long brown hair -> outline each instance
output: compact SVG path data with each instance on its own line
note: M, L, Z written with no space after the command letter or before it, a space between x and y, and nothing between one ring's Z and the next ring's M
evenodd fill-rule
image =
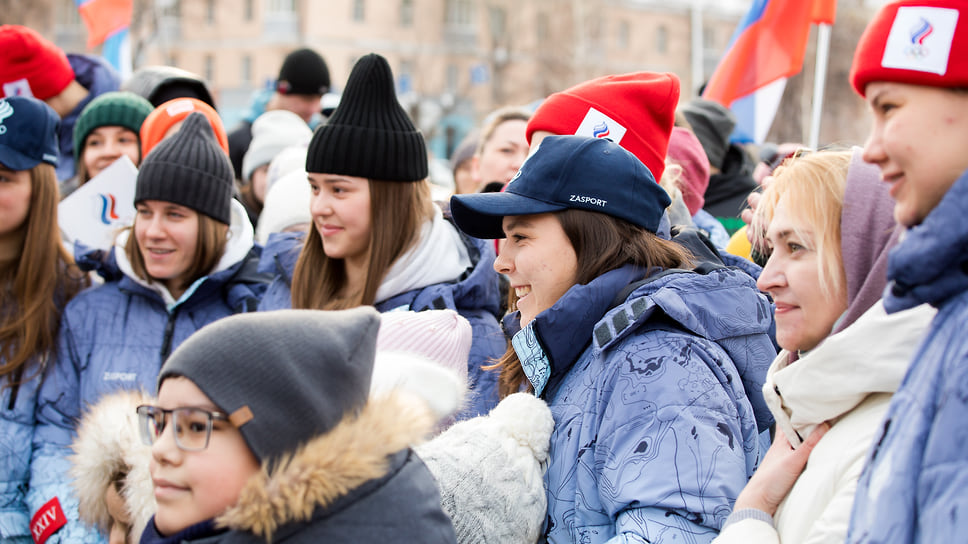
M347 280L344 260L327 257L323 249L321 236L315 228L310 228L294 271L292 282L292 308L330 310L351 308L375 303L376 293L392 263L417 242L422 225L433 216L433 205L427 181L404 182L369 180L371 229L367 252L366 276L363 291L355 293L343 293Z
M183 290L200 278L210 273L216 266L223 255L227 244L226 224L196 211L198 215L198 230L196 247L191 265L185 274L185 279L178 288ZM138 220L136 214L134 223L129 230L129 235L125 245L125 253L134 273L144 281L155 281L148 272L134 232L134 227Z
M662 239L643 228L621 219L600 213L575 209L569 209L554 213L572 246L577 257L577 271L576 284L586 284L605 273L628 264L636 265L646 270L691 267L693 257L685 248L673 242ZM531 389L516 353L509 341L506 353L493 365L484 368L501 370L498 382L499 396L503 398L518 391L524 383ZM516 306L516 297L512 290L509 294L509 309L513 311Z
M0 286L11 286L0 291L0 304L4 309L0 314L0 376L8 377L7 386L16 386L32 377L24 374L25 367L32 358L49 356L54 351L63 307L75 294L88 284L86 275L77 268L72 257L62 245L57 216L59 197L58 184L54 167L42 162L30 170L31 192L29 212L24 224L24 239L19 260L0 276Z

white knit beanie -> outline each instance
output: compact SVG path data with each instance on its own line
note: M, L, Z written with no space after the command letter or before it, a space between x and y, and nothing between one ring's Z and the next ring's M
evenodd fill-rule
M457 423L435 438L414 449L435 476L441 495L441 503L444 510L452 519L459 544L535 543L539 537L546 516L547 502L543 479L554 422L550 411L545 402L528 393L516 393L505 398L489 414Z
M254 170L259 167L270 163L273 158L285 148L297 145L306 145L312 137L312 132L308 125L296 114L287 110L271 110L260 115L252 124L252 139L243 159L242 180L248 182Z
M312 219L310 209L311 189L307 181L305 172L300 170L290 173L271 186L267 192L262 212L259 217L256 232L256 240L261 244L265 244L270 234L283 231L292 226L303 223L311 223Z
M472 338L472 328L469 322L454 310L427 310L419 312L407 311L392 311L381 314L381 326L377 340L377 351L397 351L421 356L457 373L463 383L467 381L467 368Z
M275 183L291 172L298 171L302 173L305 181L305 166L307 150L307 144L299 144L284 148L272 159L267 170L266 187L267 194Z

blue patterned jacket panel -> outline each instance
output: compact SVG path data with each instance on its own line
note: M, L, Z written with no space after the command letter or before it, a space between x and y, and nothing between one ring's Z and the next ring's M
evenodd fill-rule
M645 275L642 271L629 266L608 273L585 285L574 286L556 304L515 335L515 346L523 365L540 368L546 359L547 375L536 380L556 419L546 480L548 499L547 541L602 543L618 537L627 542L705 542L714 538L760 458L756 418L744 383L762 384L767 367L775 355L769 336L769 303L746 274L736 269L720 268L707 273L677 272L661 274L634 289L624 300L614 300L626 286ZM761 394L758 386L751 395Z
M890 313L928 302L939 310L903 381L892 399L879 432L875 437L867 464L858 483L848 536L849 543L924 543L965 541L968 530L968 456L965 452L968 435L968 340L965 333L968 322L968 195L968 175L966 171L953 185L921 224L908 230L900 243L890 253L884 304Z

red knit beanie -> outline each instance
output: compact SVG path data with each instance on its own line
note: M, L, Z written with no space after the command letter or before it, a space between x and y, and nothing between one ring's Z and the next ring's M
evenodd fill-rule
M695 215L704 205L704 194L709 185L710 169L709 161L699 140L690 130L680 127L673 127L668 150L668 159L682 167L682 174L678 185L681 191L683 199L691 215Z
M850 76L851 85L863 97L867 84L873 81L887 81L934 87L968 87L968 57L964 53L968 48L968 5L962 0L902 0L885 5L866 28L856 49Z
M61 93L75 77L66 55L61 49L30 28L18 25L1 25L0 30L0 97L9 96L32 96L41 100L46 100Z
M664 171L666 154L680 92L679 78L671 73L637 72L627 74L606 76L587 81L561 92L550 95L537 109L527 125L526 136L529 143L534 132L542 130L558 135L579 135L608 138L632 153L645 164L658 182Z
M205 102L194 98L183 97L170 100L158 106L147 116L141 126L140 136L142 151L142 157L146 156L155 146L163 140L168 130L175 124L183 120L192 112L200 112L208 118L220 147L228 154L229 150L227 136L224 126L217 112Z

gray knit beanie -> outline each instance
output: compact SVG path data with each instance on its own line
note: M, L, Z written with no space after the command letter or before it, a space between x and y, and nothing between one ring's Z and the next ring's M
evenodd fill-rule
M327 433L347 414L355 413L365 405L369 393L380 315L371 306L340 311L288 310L239 314L222 319L200 329L174 351L159 373L158 386L169 377L182 376L192 381L216 405L228 414L231 422L239 428L250 449L260 461L274 461L284 454L293 452L314 437Z
M306 172L355 176L374 180L412 182L424 180L428 175L428 159L424 139L396 99L393 76L387 60L374 52L359 59L353 68L341 97L340 103L326 124L317 129L309 145L306 163Z
M686 118L705 151L711 165L718 169L721 169L730 143L729 138L736 124L736 118L732 111L714 101L699 98L691 101L682 107L681 111Z
M160 200L185 206L225 224L231 224L231 202L234 183L234 172L228 157L217 141L207 118L203 114L195 112L186 118L180 130L157 145L144 159L138 174L134 200L135 204L147 200Z

